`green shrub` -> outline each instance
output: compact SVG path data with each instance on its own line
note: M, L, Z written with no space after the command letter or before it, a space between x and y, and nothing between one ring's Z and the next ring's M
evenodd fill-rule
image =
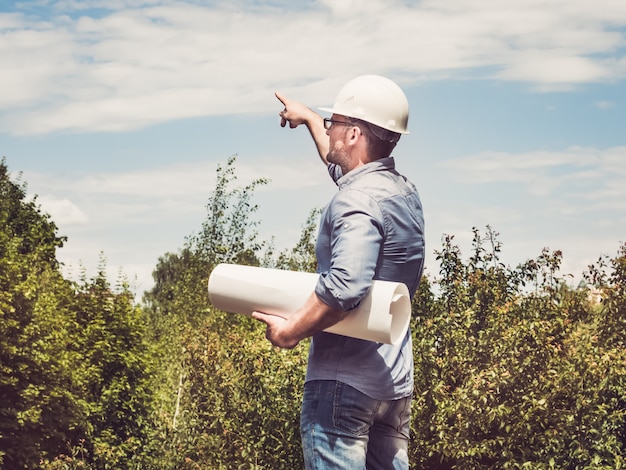
M626 417L626 352L623 347L623 331L616 327L624 319L623 275L624 249L612 263L615 268L610 276L605 276L603 304L591 302L587 288L569 289L558 275L561 252L549 253L546 249L539 257L512 270L497 263L497 256L474 256L467 265L461 261L459 249L446 236L440 258L443 262L438 283L441 293L438 297L430 291L431 282L427 277L415 300L414 336L416 369L416 397L413 407L411 461L420 468L480 469L494 468L573 469L624 468ZM488 227L488 240L493 236Z

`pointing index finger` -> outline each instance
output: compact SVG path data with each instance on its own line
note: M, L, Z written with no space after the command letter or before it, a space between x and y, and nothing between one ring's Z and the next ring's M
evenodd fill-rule
M284 105L286 105L286 99L280 92L276 91L275 94L276 98Z
M285 127L287 120L284 115L287 109L286 99L282 94L277 91L275 93L276 98L283 104L284 108L279 114L281 118L280 127Z

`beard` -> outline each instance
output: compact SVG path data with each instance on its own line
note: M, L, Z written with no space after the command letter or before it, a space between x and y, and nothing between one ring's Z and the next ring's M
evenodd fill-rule
M326 158L327 162L330 163L336 164L341 167L343 173L346 174L349 170L349 157L344 146L343 142L339 141L335 141L333 146L330 148Z

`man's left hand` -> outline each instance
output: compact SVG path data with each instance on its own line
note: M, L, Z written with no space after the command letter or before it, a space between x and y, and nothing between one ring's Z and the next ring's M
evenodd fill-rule
M275 315L266 314L264 313L256 311L252 313L252 317L266 324L267 325L266 332L266 337L273 345L281 348L290 349L294 348L299 343L298 339L291 338L286 334L285 327L288 319Z

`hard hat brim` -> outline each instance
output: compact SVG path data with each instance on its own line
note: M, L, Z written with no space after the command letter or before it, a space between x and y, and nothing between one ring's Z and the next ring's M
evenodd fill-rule
M353 116L351 116L335 111L333 108L321 107L316 108L321 111L327 112L331 114L336 114L357 119L361 119ZM399 134L406 135L410 134L411 133L407 130L401 131L386 129L387 131ZM362 119L364 121L369 123L369 124L384 128L368 121L364 119Z

